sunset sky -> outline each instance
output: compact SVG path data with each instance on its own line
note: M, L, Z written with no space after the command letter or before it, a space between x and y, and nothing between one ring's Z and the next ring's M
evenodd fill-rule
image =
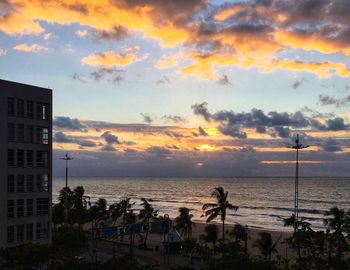
M296 133L300 134L301 142L312 146L302 152L302 174L307 175L329 175L346 176L350 171L350 0L258 0L244 1L174 0L2 0L0 4L0 78L25 83L52 88L54 95L54 171L56 175L63 175L62 161L58 159L67 150L75 159L72 164L72 175L149 176L244 176L293 175L294 152L285 147L293 143Z

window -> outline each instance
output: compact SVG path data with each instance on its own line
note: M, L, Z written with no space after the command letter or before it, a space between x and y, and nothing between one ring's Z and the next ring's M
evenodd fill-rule
M7 229L7 243L14 243L14 226L8 226Z
M19 199L18 201L17 199L17 217L23 217L24 215L24 201L23 199Z
M38 127L37 130L37 143L44 144L48 144L49 142L49 132L48 128L42 127Z
M8 141L11 142L15 141L15 127L14 123L8 123Z
M36 226L36 236L38 240L43 239L47 239L48 237L48 223L37 223Z
M26 215L29 216L33 216L33 199L27 199L26 204Z
M12 149L8 149L8 155L7 159L8 163L8 166L13 167L15 164L15 159L14 154L15 156L15 151Z
M34 158L34 154L33 150L27 150L26 155L26 163L27 167L33 167Z
M33 240L33 224L27 224L26 227L26 240L31 241Z
M27 117L29 118L33 118L34 114L33 112L34 108L34 104L33 101L27 101Z
M36 166L40 168L47 168L48 166L48 152L46 151L37 151L36 162Z
M24 150L17 150L17 167L23 167L24 165Z
M34 190L34 175L27 175L26 184L26 191L29 192L33 192Z
M24 240L24 226L22 223L21 225L17 225L17 242L23 242Z
M24 180L24 175L17 175L17 192L24 192L25 181Z
M24 125L22 124L18 124L17 127L17 141L20 142L24 142Z
M46 103L38 103L37 106L37 119L44 120L48 120L49 116L49 105Z
M48 175L44 174L46 175L37 175L36 185L38 193L39 192L48 192Z
M24 100L22 99L18 99L17 102L17 116L19 116L23 117L24 115Z
M15 102L14 98L9 97L8 100L8 114L10 115L14 115L15 113Z
M36 215L39 216L48 215L49 211L49 198L39 198L37 199L36 200Z
M14 216L14 200L8 200L7 203L7 217L9 218L13 218Z
M8 193L14 193L15 191L15 179L14 175L8 175Z
M34 129L32 125L28 125L30 126L27 126L27 142L32 143L34 142Z

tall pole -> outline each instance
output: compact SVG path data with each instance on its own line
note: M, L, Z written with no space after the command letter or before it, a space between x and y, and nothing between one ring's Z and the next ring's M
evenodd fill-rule
M68 155L68 152L66 152L65 157L59 159L64 160L65 160L66 165L65 172L65 187L67 193L68 183L68 162L73 159L73 158ZM64 215L65 222L66 227L68 223L68 201L67 201L68 199L66 195L66 201L65 213L65 217Z
M299 134L297 134L297 137L295 141L295 145L288 147L296 150L296 164L295 183L294 202L294 232L296 232L298 224L298 219L299 219L298 215L299 209L299 150L309 147L309 145L304 145L300 144L299 139Z
M65 160L66 164L65 173L65 186L67 189L68 185L68 163L71 159L72 160L74 159L68 155L68 153L67 151L64 158L60 158L61 160Z

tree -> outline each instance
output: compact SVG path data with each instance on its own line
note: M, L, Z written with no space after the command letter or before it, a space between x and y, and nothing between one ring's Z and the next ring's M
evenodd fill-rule
M150 222L151 219L156 218L158 214L158 210L154 210L153 206L144 198L141 198L142 203L139 205L143 207L140 211L139 215L138 216L141 220L142 218L142 222L146 227L146 234L144 238L143 246L146 247L147 245L147 240L149 232Z
M207 222L209 222L220 216L222 223L222 237L223 245L225 242L225 226L226 214L227 210L232 210L236 211L238 210L238 206L233 205L227 201L228 194L229 193L224 191L223 187L216 187L213 191L211 195L211 196L215 198L217 202L215 203L208 203L204 204L202 208L205 212L205 216L207 216Z
M181 207L180 209L179 207L179 216L175 218L175 229L179 231L181 236L183 236L187 239L189 239L192 234L192 229L195 224L192 220L193 216L194 215L190 214L190 209L189 209L185 207Z
M344 209L339 209L338 207L334 207L325 213L326 218L324 220L325 225L329 228L327 229L329 229L334 231L331 238L333 238L336 244L336 251L338 259L339 260L343 257L343 253L349 246L346 239L344 235L344 233L348 232L349 234L350 230L350 211L346 212L345 211Z
M99 222L104 219L107 218L107 202L105 199L101 198L99 198L98 201L89 208L88 213L89 220L92 222L92 229L96 228Z
M213 224L209 224L205 226L204 233L206 234L201 235L201 239L205 241L206 242L211 242L214 247L218 238L218 229L217 225Z
M115 226L118 219L123 215L123 211L121 206L119 202L117 203L115 203L109 206L109 212L111 219L112 217L113 222L113 226Z
M58 224L63 224L64 222L64 212L65 210L62 204L60 203L56 203L58 204L54 204L52 208L52 221L54 225L55 229Z
M267 260L267 258L270 262L271 260L272 253L276 253L278 252L276 248L278 243L281 238L281 236L274 242L273 242L271 234L267 232L260 232L259 235L260 238L256 240L255 239L254 246L257 247L260 251L261 255L264 256L265 260Z
M87 217L87 208L89 204L90 206L90 200L89 202L90 197L84 195L85 191L83 187L82 186L78 186L73 190L72 199L73 205L71 210L73 218L74 221L78 223L78 227L80 230L82 224L86 221Z

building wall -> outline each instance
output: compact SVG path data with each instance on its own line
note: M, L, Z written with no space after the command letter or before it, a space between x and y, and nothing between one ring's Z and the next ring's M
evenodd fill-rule
M51 239L51 215L52 193L52 90L13 82L0 80L0 248L20 244L26 242L50 243ZM32 214L31 216L31 199L33 203ZM31 223L32 225L33 237L31 238ZM13 100L13 114L11 107ZM13 202L13 212L11 206Z

